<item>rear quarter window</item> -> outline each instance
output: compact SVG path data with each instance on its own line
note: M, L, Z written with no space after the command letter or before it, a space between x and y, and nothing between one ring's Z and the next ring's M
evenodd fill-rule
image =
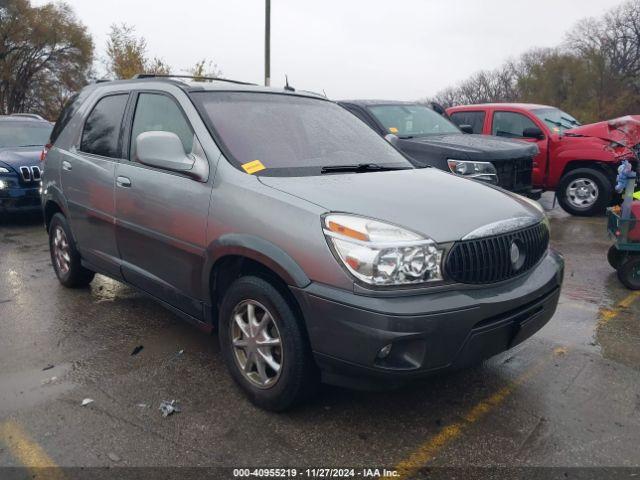
M480 134L483 132L483 128L486 116L486 113L482 111L464 111L460 112L455 112L450 115L451 118L454 123L459 126L464 125L471 125L474 134Z

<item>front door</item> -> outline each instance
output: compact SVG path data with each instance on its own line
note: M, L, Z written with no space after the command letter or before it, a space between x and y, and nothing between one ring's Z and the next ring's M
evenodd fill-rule
M547 133L543 139L526 138L523 135L524 130L528 128L539 128L544 132L545 130L531 119L525 115L517 112L497 111L493 113L491 135L507 138L512 138L537 144L540 152L533 160L532 181L534 187L539 188L544 187L548 158L548 145L549 141Z
M78 248L83 258L99 269L116 277L120 277L119 258L115 233L114 185L116 166L121 154L121 128L129 93L107 95L99 99L86 119L78 146L71 147L69 151L63 152L61 171L61 182L68 204L71 228Z
M189 122L174 98L164 93L140 93L137 98L131 129L131 138L128 158L117 165L116 176L116 235L122 262L123 275L127 281L192 316L201 319L203 315L202 303L206 294L201 290L206 242L206 230L211 190L211 184L200 182L183 175L143 165L137 161L135 141L139 134L149 131L165 131L175 133L181 140L186 153L204 154Z

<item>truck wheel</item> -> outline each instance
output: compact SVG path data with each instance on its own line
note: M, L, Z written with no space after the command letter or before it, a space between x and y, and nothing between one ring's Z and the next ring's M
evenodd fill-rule
M81 264L81 257L74 244L70 229L66 219L62 214L58 213L53 216L49 226L49 242L51 258L54 270L61 284L69 288L78 288L85 287L93 280L95 273L85 268Z
M615 245L612 245L609 250L607 255L607 259L612 268L617 270L621 264L625 257L625 253L617 249Z
M617 271L619 279L626 287L632 290L640 290L640 255L635 255L627 257L620 266Z
M283 411L301 402L317 383L315 368L301 322L285 297L270 283L258 277L247 276L238 279L229 288L225 295L220 309L219 340L224 361L232 377L252 402L259 407L273 411Z
M559 184L557 194L558 200L561 206L567 213L578 216L591 216L603 213L606 207L610 205L613 192L613 186L611 181L601 172L597 170L589 168L582 168L571 171L563 176Z

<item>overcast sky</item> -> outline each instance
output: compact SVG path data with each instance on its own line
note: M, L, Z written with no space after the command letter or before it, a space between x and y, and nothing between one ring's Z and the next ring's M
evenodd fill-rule
M505 0L295 0L272 0L272 85L283 85L286 72L293 87L326 92L330 98L379 98L411 100L431 95L443 88L457 83L478 70L497 67L504 61L534 47L555 46L563 40L565 32L583 17L600 15L621 0L539 0L532 2ZM142 0L67 0L94 37L97 56L103 56L109 26L113 23L125 22L136 27L138 33L147 39L150 55L162 57L177 71L188 68L203 58L214 59L226 77L261 83L264 73L264 0L184 0L176 1ZM36 6L47 2L43 0L31 0Z

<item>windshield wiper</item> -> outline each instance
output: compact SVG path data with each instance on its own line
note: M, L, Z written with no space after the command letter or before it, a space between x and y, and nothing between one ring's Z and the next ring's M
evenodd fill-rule
M322 167L321 172L322 174L340 172L357 172L385 171L402 170L411 169L414 167L392 166L387 166L375 163L361 163L359 164L351 164L326 166Z
M582 124L578 121L574 119L571 119L563 116L560 118L569 122L573 125L581 126Z
M565 129L569 129L574 128L570 125L568 126L562 123L563 122L558 122L548 118L545 118L545 121L547 121L557 126Z

